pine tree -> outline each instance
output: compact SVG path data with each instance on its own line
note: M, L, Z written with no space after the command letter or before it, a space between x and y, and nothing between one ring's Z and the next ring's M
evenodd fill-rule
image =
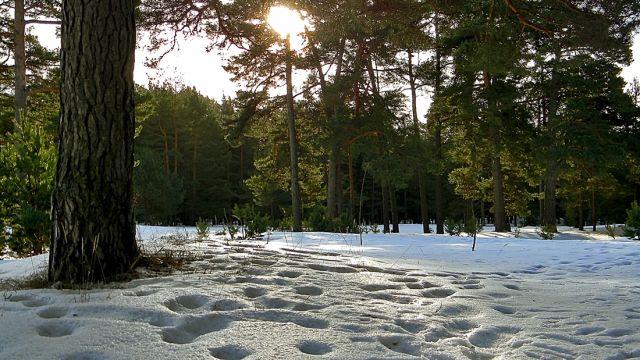
M106 281L130 271L138 252L135 237L135 226L132 207L132 185L134 125L134 90L133 75L135 40L135 9L132 1L118 0L101 1L69 0L63 3L63 28L61 114L59 132L58 159L54 185L52 212L53 231L49 262L49 281L67 286L81 286L89 282Z

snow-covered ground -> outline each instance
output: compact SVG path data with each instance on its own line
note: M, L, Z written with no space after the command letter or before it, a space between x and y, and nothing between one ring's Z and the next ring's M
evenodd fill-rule
M564 228L555 240L537 240L534 229L521 229L520 238L489 232L479 234L476 251L471 252L471 238L419 234L420 225L403 225L400 234L366 234L361 236L324 233L272 233L260 241L228 241L213 235L207 241L168 245L163 235L178 233L182 241L195 232L193 228L138 227L140 240L149 249L177 246L203 256L185 273L136 280L108 289L58 291L51 289L5 292L0 300L0 359L412 359L617 359L640 358L640 242L623 239L610 239L601 233L579 232ZM0 279L25 276L44 264L46 256L28 259L0 261Z

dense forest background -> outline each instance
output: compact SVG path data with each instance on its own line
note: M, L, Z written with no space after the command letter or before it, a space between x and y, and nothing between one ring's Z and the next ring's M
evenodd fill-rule
M299 156L301 198L305 230L358 231L358 224L383 224L383 231L397 231L398 222L434 223L439 234L455 220L470 225L491 222L498 232L525 225L545 226L551 232L559 221L582 229L589 225L624 222L632 202L638 198L640 181L640 82L626 83L620 76L621 67L631 62L631 42L640 22L640 3L634 0L608 1L398 1L294 1L287 5L301 11L308 23L302 47L288 57L281 40L264 21L270 1L141 1L138 28L147 37L159 57L149 62L162 67L161 54L171 47L175 36L208 36L214 52L233 48L226 69L244 90L217 103L176 79L137 87L134 200L137 222L153 224L229 223L267 216L271 228L291 229L291 181L286 99L275 90L283 87L287 60L306 79L296 87L294 108ZM40 253L48 246L51 184L56 165L59 71L58 51L46 48L26 29L29 24L48 24L54 31L59 13L58 1L0 1L0 230L0 241L21 254ZM428 97L432 103L426 115L416 112L418 97Z

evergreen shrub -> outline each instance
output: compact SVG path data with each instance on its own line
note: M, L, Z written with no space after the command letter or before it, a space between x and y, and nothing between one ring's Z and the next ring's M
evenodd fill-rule
M201 218L200 218L196 221L196 225L197 235L199 239L203 239L208 237L209 235L209 227L208 223Z
M444 226L445 226L445 231L451 236L459 236L462 232L463 229L462 222L454 220L450 218L446 218Z
M632 201L631 208L626 210L627 218L625 224L626 228L625 229L625 235L636 239L640 239L640 206L637 201Z
M238 219L243 226L245 231L244 238L256 238L261 237L262 234L268 231L271 220L269 216L265 214L261 214L255 207L253 204L246 204L242 206L236 204L233 209L233 216Z

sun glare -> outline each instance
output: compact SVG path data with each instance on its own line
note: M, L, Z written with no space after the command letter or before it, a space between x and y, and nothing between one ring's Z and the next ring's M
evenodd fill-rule
M305 31L305 23L299 12L293 10L283 6L275 6L270 9L267 19L268 24L283 38L290 34L293 37Z

